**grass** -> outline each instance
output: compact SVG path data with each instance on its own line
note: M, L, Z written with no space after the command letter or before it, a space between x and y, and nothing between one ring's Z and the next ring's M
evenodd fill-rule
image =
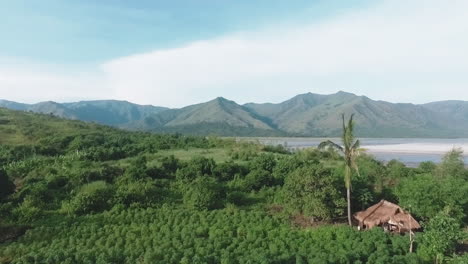
M9 110L4 108L0 108L0 144L16 145L29 144L33 144L42 138L52 135L71 135L84 132L93 132L97 131L110 130L111 128L91 123L85 123L78 121L62 119L53 116L19 111Z
M173 155L180 160L187 161L197 156L202 156L206 158L212 158L215 162L219 163L220 162L224 162L230 159L229 153L227 148L215 148L209 149L193 148L188 149L184 149L168 150L159 151L154 155L156 159L167 156Z

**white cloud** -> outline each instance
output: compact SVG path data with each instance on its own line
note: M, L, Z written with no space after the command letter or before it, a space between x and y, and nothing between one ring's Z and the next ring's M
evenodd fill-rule
M0 99L15 100L20 102L31 103L50 100L61 101L83 100L87 99L102 98L106 97L106 91L101 89L102 81L102 75L95 72L86 72L75 70L71 73L56 68L49 65L33 65L22 66L11 64L7 66L0 66Z
M366 9L357 10L321 21L285 27L275 27L249 32L242 32L214 39L195 42L182 47L133 55L102 63L95 72L91 71L84 76L49 73L45 75L22 71L11 74L0 68L0 93L7 99L21 98L21 96L4 96L5 87L24 92L32 97L51 95L49 99L81 96L122 99L140 103L170 106L181 106L211 99L217 96L223 96L240 102L255 101L280 101L301 92L332 93L340 89L382 100L419 102L446 99L468 99L468 79L468 19L464 11L468 10L468 1L462 0L441 1L437 0L414 1L388 0Z

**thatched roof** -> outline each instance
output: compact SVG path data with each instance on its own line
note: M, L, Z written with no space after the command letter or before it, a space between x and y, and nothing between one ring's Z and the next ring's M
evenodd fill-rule
M355 219L359 221L360 225L363 224L369 229L373 227L388 223L399 227L402 231L409 230L419 229L420 227L419 223L408 213L403 210L402 208L397 205L387 201L381 200L380 202L374 205L363 211L358 212L354 216Z

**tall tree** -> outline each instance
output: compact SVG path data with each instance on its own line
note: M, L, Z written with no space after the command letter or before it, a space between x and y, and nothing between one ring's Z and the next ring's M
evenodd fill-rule
M358 167L356 162L356 158L359 154L360 146L360 141L355 139L354 134L354 124L353 120L354 114L351 115L346 125L345 120L345 116L346 115L342 114L342 124L343 128L342 141L343 146L340 145L329 140L323 142L319 144L319 149L330 147L335 148L343 153L344 162L345 170L344 177L345 185L347 192L347 206L348 222L350 226L352 225L351 216L351 178L353 169L358 175L359 173Z

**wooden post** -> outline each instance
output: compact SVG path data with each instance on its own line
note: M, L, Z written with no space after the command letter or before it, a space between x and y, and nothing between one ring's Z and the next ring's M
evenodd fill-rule
M408 213L409 229L409 233L410 245L409 252L412 253L413 251L413 234L411 224L411 218L410 213Z

